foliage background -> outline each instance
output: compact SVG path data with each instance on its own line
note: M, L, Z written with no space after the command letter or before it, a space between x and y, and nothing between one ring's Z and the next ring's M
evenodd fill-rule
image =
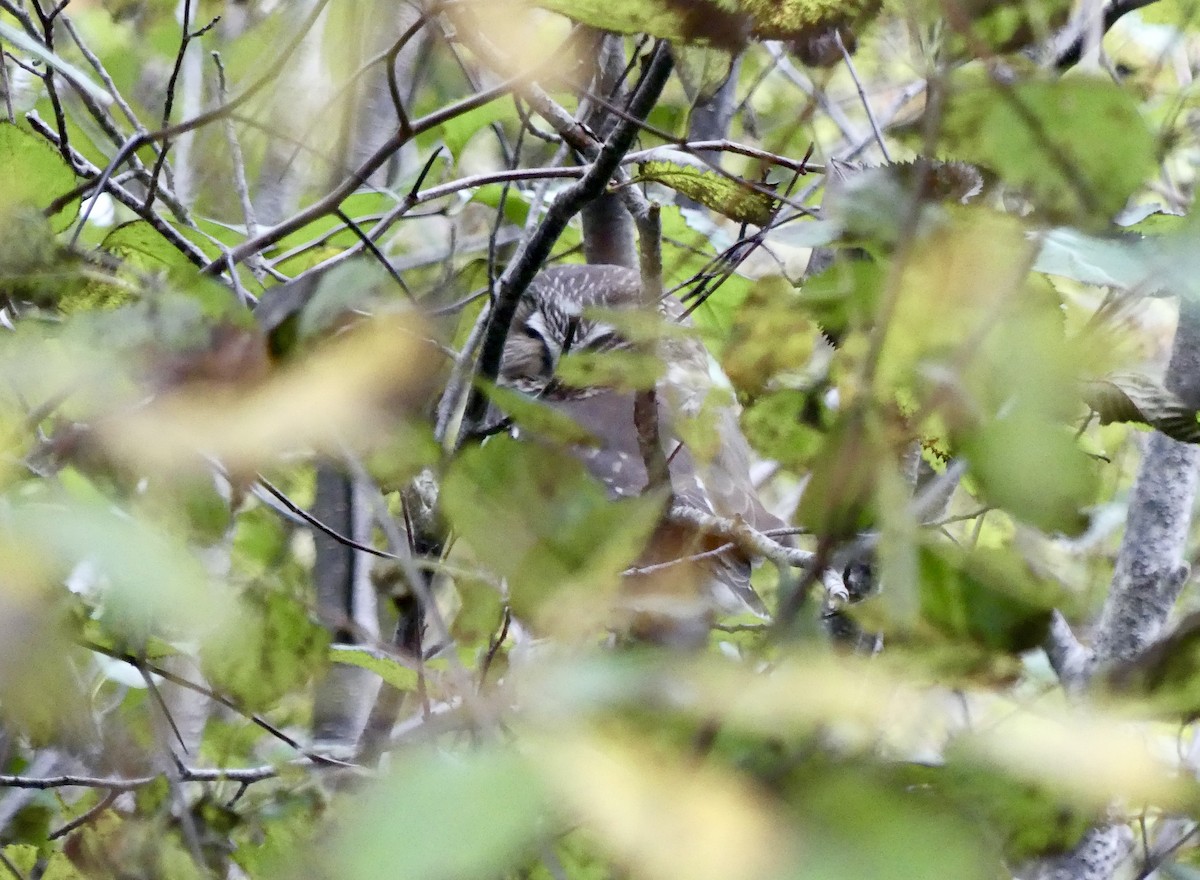
M1090 2L592 2L75 1L0 0L0 377L0 868L18 877L546 877L747 878L1196 876L1196 593L1189 583L1200 398L1200 320L1195 222L1197 10L1189 0ZM705 527L768 558L754 578L773 615L720 618L704 652L669 652L623 638L620 578L662 510L656 497L613 503L564 449L579 436L534 401L495 396L534 441L472 436L484 399L468 404L489 291L499 313L547 262L578 261L597 241L578 211L600 194L637 210L641 252L661 251L662 276L731 382L684 432L697 452L735 398L765 498L792 526L771 536L722 520ZM646 385L637 363L615 362L616 380ZM622 103L640 82L644 114Z

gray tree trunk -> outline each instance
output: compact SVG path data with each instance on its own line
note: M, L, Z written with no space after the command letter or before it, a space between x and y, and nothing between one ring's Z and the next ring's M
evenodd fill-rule
M1129 503L1126 527L1109 592L1093 640L1091 655L1080 664L1076 652L1065 650L1061 644L1047 647L1065 686L1074 691L1085 685L1100 669L1134 658L1161 634L1189 573L1184 557L1195 503L1200 447L1182 444L1156 432L1149 437ZM1124 825L1104 825L1091 830L1073 852L1033 866L1026 876L1040 880L1109 880L1132 852L1134 834ZM1200 407L1200 306L1184 298L1164 384L1190 406ZM1073 652L1077 659L1063 662Z

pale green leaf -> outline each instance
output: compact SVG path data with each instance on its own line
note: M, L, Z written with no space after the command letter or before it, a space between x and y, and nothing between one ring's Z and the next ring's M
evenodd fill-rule
M377 880L384 865L387 876L433 880L467 880L502 876L546 830L542 822L544 796L534 774L516 754L492 749L469 754L451 755L427 749L408 756L385 777L343 804L335 837L320 847L329 861L330 874L351 880Z
M79 68L47 49L45 45L31 38L23 31L0 18L0 38L9 43L31 54L61 74L74 85L90 95L95 100L107 108L112 102L112 96Z
M329 660L334 663L362 668L374 673L397 690L408 692L416 688L418 680L417 671L400 663L395 659L370 648L358 646L332 645L329 650Z
M1086 217L1094 221L1107 221L1123 207L1128 198L1156 168L1156 143L1129 92L1107 79L1072 78L1064 80L1028 81L1001 85L990 81L969 83L952 90L944 111L942 144L959 157L991 168L1012 186L1026 193L1038 208L1053 217Z
M7 122L0 122L0 218L7 219L15 209L26 207L45 208L50 202L74 188L77 182L73 171L64 161L62 157L49 143L29 130ZM58 211L50 221L56 231L62 231L71 225L78 211L79 199L75 198L64 210Z
M639 165L639 180L663 184L736 222L764 226L769 223L774 213L775 200L772 196L755 189L727 175L722 174L692 156L676 151L655 151L655 158Z
M597 446L599 440L568 415L537 399L510 388L502 386L480 384L486 396L516 424L531 431L537 437L556 441L570 445Z
M581 462L567 453L501 436L462 453L446 475L442 495L446 516L478 558L508 580L514 613L525 616L536 611L543 602L566 589L586 589L598 595L615 587L621 571L636 559L661 512L661 498L654 496L609 500L604 488L587 474Z

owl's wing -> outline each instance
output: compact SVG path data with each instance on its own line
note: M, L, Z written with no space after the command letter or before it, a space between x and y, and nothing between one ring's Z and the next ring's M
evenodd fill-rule
M738 422L740 408L733 399L730 382L698 337L689 334L681 337L665 337L660 343L660 352L667 367L667 376L659 385L660 423L667 434L676 420L700 416L717 436L710 455L700 457L695 464L696 477L702 484L714 512L721 517L740 517L760 532L782 527L786 525L763 506L750 475L751 450ZM692 327L679 300L668 298L661 305L664 316L684 327ZM717 407L709 406L710 395L716 395Z
M591 474L604 484L612 497L638 496L646 489L648 480L633 417L634 397L633 393L601 390L581 398L552 402L553 406L568 415L598 439L598 447L578 449L578 454ZM754 498L748 470L749 450L738 432L742 447L730 450L730 460L745 467L743 483L736 488L738 474L720 477L729 483L724 492L743 506L740 510L727 512L713 503L711 491L690 451L665 430L662 439L669 470L672 491L677 502L711 514L726 516L747 511L747 521L756 528L764 527L757 514L772 518ZM713 590L713 596L726 611L738 611L745 607L765 617L766 607L750 585L751 561L740 551L733 549L703 560L695 567L702 568L703 576L724 588ZM688 531L665 522L652 539L641 565L651 565L712 550L722 543L719 538ZM668 405L660 401L660 425L669 427L671 420Z

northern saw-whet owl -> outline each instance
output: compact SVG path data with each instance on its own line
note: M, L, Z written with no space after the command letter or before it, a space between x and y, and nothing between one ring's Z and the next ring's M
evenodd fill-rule
M571 388L553 377L560 358L567 352L621 351L635 347L592 310L655 309L642 301L640 273L617 265L573 265L546 269L534 279L520 301L507 339L498 382L533 395L569 416L597 439L599 445L572 450L614 498L638 495L646 489L648 479L634 418L635 393L604 387ZM673 501L721 517L738 516L760 531L783 525L762 507L750 478L750 449L737 424L737 413L732 402L714 412L716 441L709 456L693 455L671 428L680 416L696 416L714 385L709 356L700 340L684 336L661 339L656 347L667 371L656 387L660 440L668 466ZM630 578L629 593L656 609L639 617L635 609L633 630L654 640L678 644L696 644L706 638L713 612L750 610L765 617L765 608L750 584L751 560L734 548L687 564L667 567L645 577ZM651 537L636 566L645 567L701 554L722 545L722 540L664 520ZM683 311L675 299L656 306L667 319L679 320Z

